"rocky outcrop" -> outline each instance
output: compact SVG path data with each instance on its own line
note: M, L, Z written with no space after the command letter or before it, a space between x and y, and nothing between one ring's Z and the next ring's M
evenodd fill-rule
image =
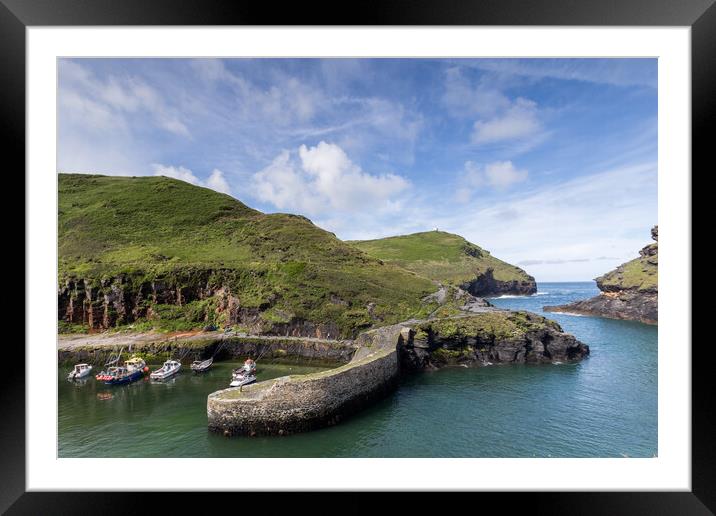
M425 321L410 325L410 332L400 350L401 365L406 370L417 370L435 368L447 365L490 365L502 363L551 363L577 361L589 356L589 347L563 331L557 323L530 312L513 312L494 310L475 316L463 316Z
M197 327L207 324L240 325L253 334L271 334L288 336L326 338L338 338L340 333L336 324L331 322L319 323L303 320L281 312L278 317L265 316L272 307L270 299L262 305L246 307L228 284L235 272L229 269L197 269L188 267L174 274L156 278L148 278L139 271L135 274L123 274L112 277L99 279L71 278L65 280L58 289L58 319L63 322L81 325L93 329L103 330L144 320L179 319Z
M226 435L284 435L336 424L390 392L397 384L401 374L454 364L481 366L496 363L554 363L580 360L589 354L589 348L562 330L556 323L535 314L493 309L482 313L424 320L415 320L362 333L355 341L357 349L350 363L332 370L301 376L288 376L239 388L229 388L210 394L207 401L208 428Z
M651 231L652 239L657 242L646 246L639 251L640 257L621 265L614 270L596 279L597 286L601 291L599 295L589 299L578 301L564 305L548 306L543 307L545 311L571 313L585 315L593 315L607 318L638 321L648 324L658 324L658 226L654 226Z
M483 273L478 273L473 280L463 283L460 287L473 295L478 297L508 295L531 295L537 292L536 280L531 276L527 276L527 279L503 281L495 279L493 269L488 269Z

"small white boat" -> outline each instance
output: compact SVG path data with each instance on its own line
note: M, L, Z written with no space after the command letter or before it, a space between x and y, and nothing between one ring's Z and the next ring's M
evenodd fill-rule
M76 364L73 369L68 375L67 380L78 380L87 377L91 372L92 366L88 364L83 363L81 364Z
M252 374L234 374L233 377L231 384L230 382L230 387L240 387L252 383L256 381L256 376Z
M151 379L159 380L163 380L169 378L174 375L178 373L181 367L181 362L174 360L167 360L160 369L153 371L150 375Z
M199 373L208 370L211 366L213 362L213 358L209 358L209 359L201 361L202 360L197 360L192 363L190 367L192 371Z

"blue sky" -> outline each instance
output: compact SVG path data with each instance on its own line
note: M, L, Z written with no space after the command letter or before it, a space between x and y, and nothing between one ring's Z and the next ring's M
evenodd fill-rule
M657 63L655 59L63 59L59 61L58 120L58 171L129 175L167 175L227 193L264 212L300 213L343 239L366 239L438 228L460 234L501 258L519 265L541 281L589 280L634 257L649 240L649 228L657 222Z

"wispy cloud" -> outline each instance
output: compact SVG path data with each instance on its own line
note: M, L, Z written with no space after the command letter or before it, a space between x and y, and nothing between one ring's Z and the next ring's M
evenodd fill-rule
M483 75L478 78L469 79L459 67L452 67L445 72L444 89L442 102L450 114L461 119L465 117L474 119L470 136L470 142L477 147L498 144L509 144L515 155L541 142L546 135L542 114L536 101L520 96L511 98L504 90L504 81L495 80L492 75Z
M562 182L546 185L502 199L499 203L471 210L470 214L444 217L437 215L432 222L483 245L499 257L514 263L532 260L532 266L528 270L544 280L593 277L634 256L649 239L649 228L657 222L656 163L643 163L637 165L625 166ZM600 264L583 261L585 257L601 257ZM510 217L503 216L506 209L510 210ZM562 264L557 268L553 267L558 261Z
M508 97L493 84L483 81L473 84L463 73L460 67L450 67L445 73L444 92L442 98L443 103L452 116L459 117L489 116L509 107L511 103Z
M178 113L172 108L168 106L163 96L154 88L138 77L130 76L118 77L111 75L105 78L96 77L93 73L80 63L66 60L61 68L60 85L60 107L65 109L64 116L68 118L79 117L79 120L89 120L94 126L105 128L117 123L126 125L126 115L134 116L146 114L155 126L178 135L189 137L190 132ZM74 110L80 103L83 108L78 112Z
M543 79L543 78L586 82L624 87L633 86L644 86L656 89L657 83L657 73L649 59L611 59L498 59L462 60L454 61L464 66L501 74L508 74Z

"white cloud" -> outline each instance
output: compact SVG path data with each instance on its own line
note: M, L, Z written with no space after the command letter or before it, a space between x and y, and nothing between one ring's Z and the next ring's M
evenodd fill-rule
M542 124L538 116L537 104L527 99L517 98L511 106L500 114L487 120L479 120L474 123L471 139L473 143L478 145L529 138L535 136L542 131Z
M484 166L478 164L472 161L467 161L464 165L464 169L459 179L455 195L456 200L463 203L469 201L476 192L476 191L485 186L499 190L505 190L517 183L525 181L528 176L528 171L524 169L519 169L510 161L498 161L489 163Z
M266 168L254 174L252 191L254 196L261 201L270 203L280 209L296 210L312 215L331 213L370 213L371 211L383 213L398 210L401 205L400 195L410 187L410 183L403 177L392 173L377 175L366 173L356 164L352 162L342 148L337 145L321 141L316 147L300 146L297 152L298 160L290 152L284 151Z
M218 169L214 169L206 181L200 180L191 170L181 166L177 167L154 163L152 166L155 176L165 176L184 181L198 186L207 187L222 193L231 194L231 189L222 171Z
M197 185L201 185L202 183L193 173L191 170L181 166L177 167L171 166L167 166L160 164L152 164L155 176L164 176L177 179Z
M218 169L214 169L205 184L210 188L214 190L222 193L231 194L231 189L222 171Z
M311 214L315 213L318 200L309 187L308 181L292 159L289 151L284 151L273 160L270 165L252 176L252 195L261 201L270 203L282 210L293 209Z
M516 168L511 161L501 161L488 164L485 168L485 177L489 185L499 189L505 189L512 185L526 180L528 175L528 171Z

